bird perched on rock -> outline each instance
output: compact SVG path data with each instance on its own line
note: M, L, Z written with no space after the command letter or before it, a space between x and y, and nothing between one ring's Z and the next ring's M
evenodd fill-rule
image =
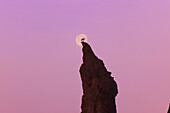
M82 37L81 42L84 42L85 40L85 38L83 38Z

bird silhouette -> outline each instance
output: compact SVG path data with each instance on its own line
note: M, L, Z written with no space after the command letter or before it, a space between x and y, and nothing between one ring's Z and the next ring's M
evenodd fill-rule
M85 38L83 38L82 37L81 42L84 42L85 40Z

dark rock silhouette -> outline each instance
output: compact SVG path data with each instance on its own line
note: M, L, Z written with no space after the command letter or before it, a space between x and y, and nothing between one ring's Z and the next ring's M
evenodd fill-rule
M117 85L113 77L109 76L111 75L111 72L108 72L104 65L103 61L97 58L93 52L91 48L87 43L83 42L82 43L83 47L82 52L83 50L83 63L80 68L80 72L81 76L83 90L82 103L81 107L82 111L81 113L115 113L117 112L116 107L115 98L118 93Z
M169 108L167 113L170 113L170 102L169 104Z

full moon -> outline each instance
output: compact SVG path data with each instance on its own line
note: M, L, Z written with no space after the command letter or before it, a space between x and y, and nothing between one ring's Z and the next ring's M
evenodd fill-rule
M81 42L87 42L87 36L84 34L79 34L76 38L76 42L78 46L82 46Z

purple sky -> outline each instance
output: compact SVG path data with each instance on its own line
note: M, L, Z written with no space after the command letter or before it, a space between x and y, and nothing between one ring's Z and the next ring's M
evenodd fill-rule
M88 41L97 56L103 60L108 70L112 72L114 77L118 84L119 88L119 93L116 99L117 105L118 113L166 113L170 99L170 23L170 0L87 0L1 0L0 3L0 113L80 113L82 90L81 85L81 81L79 73L79 68L82 62L82 56L81 47L77 46L75 42L76 36L80 33L85 33L88 37Z

